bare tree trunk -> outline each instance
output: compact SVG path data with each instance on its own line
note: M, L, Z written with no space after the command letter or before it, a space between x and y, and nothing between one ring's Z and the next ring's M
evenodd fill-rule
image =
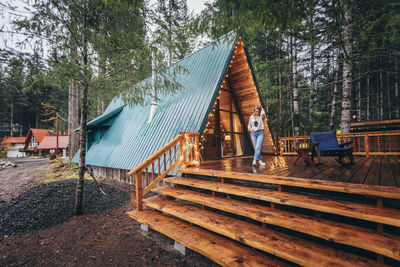
M299 100L299 92L297 86L298 73L297 72L297 48L296 41L295 37L292 44L293 48L293 56L292 61L293 67L292 65L293 71L292 70L293 79L292 83L293 89L293 126L294 136L299 136L300 134L300 121Z
M13 137L13 133L14 119L14 103L13 98L11 98L10 109L10 137Z
M367 83L366 87L367 91L367 121L370 121L370 99L371 101L370 92L370 80L369 71L368 69L367 79Z
M387 69L386 74L386 83L387 99L387 106L388 110L387 115L388 113L388 118L389 120L392 119L391 111L391 107L390 90L389 76L389 72Z
M79 127L79 118L78 114L79 110L78 99L78 91L75 87L73 80L69 80L69 88L68 111L68 134L69 138L68 141L69 155L69 159L71 160L78 150L79 142L79 136L77 132L73 131Z
M379 77L380 76L376 75L376 86L375 84L376 92L376 100L375 98L376 105L375 110L376 108L376 120L379 120L380 119L380 115L379 100L379 85L378 87L379 81Z
M83 81L83 87L81 109L81 122L80 145L80 158L78 172L78 180L76 190L74 212L76 216L82 214L83 199L84 179L84 175L86 167L85 156L86 158L86 145L87 123L87 100L89 85L87 81ZM82 63L84 67L83 73L86 80L89 76L88 67L88 42L86 34L84 32L83 37L82 59L83 61ZM84 30L86 27L86 19L84 22Z
M310 134L313 130L313 126L314 104L314 88L315 84L314 73L314 65L315 55L314 46L315 48L314 42L314 38L312 38L311 45L311 64L310 68L311 74L310 88L309 91L309 132Z
M352 54L351 31L350 27L352 18L352 14L349 6L345 6L345 14L344 39L344 50L343 73L342 101L341 122L341 133L350 133L351 115L351 100L352 78L352 67L351 62Z
M279 131L280 136L283 136L283 128L282 109L282 101L283 103L282 96L282 79L281 66L279 65L278 83L279 89L279 124Z
M399 88L398 84L399 80L398 71L398 66L397 55L395 55L395 108L396 106L395 110L396 118L400 118L400 110L399 104L400 106L399 99Z
M330 120L330 129L331 131L335 130L336 109L336 103L338 92L339 75L340 61L339 63L340 57L340 47L337 47L336 51L335 70L335 79L333 92L332 101L331 111Z
M38 129L39 127L39 118L40 114L39 116L39 111L37 107L35 109L35 128Z
M357 121L360 122L361 120L361 83L360 70L358 70L357 81Z
M379 89L379 104L380 114L379 119L382 120L383 120L383 88L383 71L381 66L379 73L380 84ZM382 64L382 61L379 62Z

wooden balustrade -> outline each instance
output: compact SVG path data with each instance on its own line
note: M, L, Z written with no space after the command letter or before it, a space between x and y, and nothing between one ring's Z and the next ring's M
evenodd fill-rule
M400 131L386 131L382 132L366 132L343 134L338 134L337 136L339 144L344 142L353 141L352 145L354 150L353 155L362 155L368 157L371 155L400 155ZM299 136L297 137L284 137L280 138L279 144L280 148L280 155L295 155L297 154L294 149L296 147L309 145L310 140L310 136Z
M136 184L136 206L139 211L143 209L143 197L180 164L184 167L192 165L200 165L199 148L199 138L198 133L181 133L136 167L128 172L128 176L134 175Z

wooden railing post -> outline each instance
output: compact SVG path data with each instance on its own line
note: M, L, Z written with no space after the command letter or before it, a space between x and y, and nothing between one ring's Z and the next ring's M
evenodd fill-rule
M182 167L185 167L186 163L186 151L185 147L186 141L186 136L182 135L182 137L180 141L180 155L182 162Z
M370 153L369 142L369 138L368 134L365 134L364 137L364 147L365 155L368 159Z
M197 134L195 134L195 156L196 166L200 165L200 160L199 145L199 135Z
M143 202L142 204L143 198L142 180L142 171L140 170L135 174L136 182L136 210L138 211L142 211L143 209Z
M283 146L284 141L282 140L280 140L280 156L282 156L284 151L284 147Z

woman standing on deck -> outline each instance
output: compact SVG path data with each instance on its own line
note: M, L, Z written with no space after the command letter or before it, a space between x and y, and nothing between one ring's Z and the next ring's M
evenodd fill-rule
M260 159L262 159L261 154L261 150L264 137L264 125L265 113L261 106L256 106L253 113L250 117L248 126L248 130L251 132L251 136L255 151L252 166L257 166L257 161L260 166L265 166L266 164Z

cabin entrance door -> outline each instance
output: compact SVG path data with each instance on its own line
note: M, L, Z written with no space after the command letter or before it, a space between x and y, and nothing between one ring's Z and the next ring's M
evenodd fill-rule
M220 155L222 158L240 156L244 155L244 133L243 121L237 105L235 97L232 91L233 90L221 88L219 95L219 102L217 106L219 110L219 116L220 144L221 148L220 151Z
M204 135L204 139L202 141L204 150L203 150L202 155L204 160L218 159L248 155L253 153L250 139L247 132L235 95L233 91L229 87L225 88L221 88L213 110L208 119Z

